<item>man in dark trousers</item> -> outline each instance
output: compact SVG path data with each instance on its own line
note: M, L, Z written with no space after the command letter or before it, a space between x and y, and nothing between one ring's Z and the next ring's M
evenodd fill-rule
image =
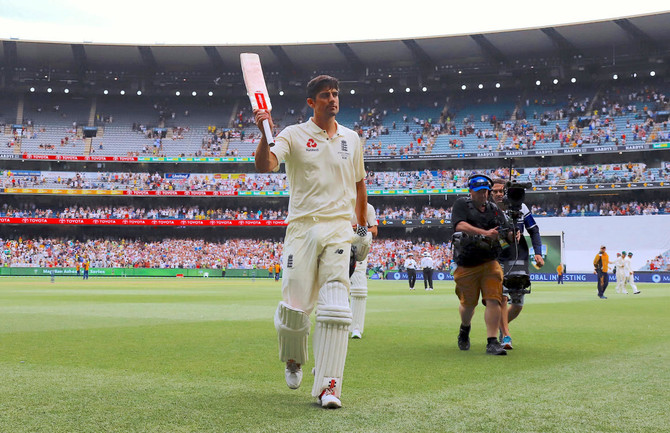
M409 252L405 261L404 264L408 274L409 290L414 290L414 286L416 282L416 274L417 264L413 257L413 253Z
M432 279L433 273L434 263L432 258L429 252L423 252L422 257L420 265L423 271L423 275L424 283L425 290L433 291L433 277Z
M598 253L595 257L594 262L594 271L597 275L597 283L598 297L602 299L608 299L604 294L609 282L608 267L609 263L610 263L608 255L606 251L606 246L602 245Z

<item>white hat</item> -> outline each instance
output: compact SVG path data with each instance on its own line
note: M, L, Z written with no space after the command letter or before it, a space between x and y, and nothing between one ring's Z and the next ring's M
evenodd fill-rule
M429 252L425 252L421 255L424 257L430 257L430 253Z
M414 253L410 252L406 255L411 256L413 256L413 254Z

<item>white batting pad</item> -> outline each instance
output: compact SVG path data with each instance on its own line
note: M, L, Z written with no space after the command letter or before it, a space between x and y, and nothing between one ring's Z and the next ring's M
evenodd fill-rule
M356 329L362 333L363 333L364 329L367 294L368 291L366 286L354 285L354 279L352 275L351 289L350 287L351 299L351 307L353 319L350 329L352 331Z
M275 315L274 320L278 335L279 347L279 357L282 362L286 362L292 360L299 364L304 364L308 359L308 337L311 324L308 315L302 311L291 307L283 301L279 303Z
M349 327L352 322L352 314L349 306L347 286L339 282L328 282L320 290L316 316L316 323L313 341L315 362L315 377L312 395L317 398L333 379L335 383L334 395L339 398L341 394L342 380L347 351Z

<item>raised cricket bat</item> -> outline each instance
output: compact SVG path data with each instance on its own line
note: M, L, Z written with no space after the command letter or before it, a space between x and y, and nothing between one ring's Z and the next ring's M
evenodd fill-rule
M251 105L254 110L261 110L272 111L272 106L264 78L259 55L255 53L241 53L240 58L241 66L247 92ZM263 126L267 142L270 147L274 146L274 138L268 120L263 120Z

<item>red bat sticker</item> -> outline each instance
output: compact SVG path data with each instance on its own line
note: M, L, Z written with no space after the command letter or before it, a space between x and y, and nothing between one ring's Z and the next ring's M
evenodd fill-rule
M265 110L267 109L267 105L264 94L261 92L257 92L254 94L255 96L258 107L258 109L262 109Z

